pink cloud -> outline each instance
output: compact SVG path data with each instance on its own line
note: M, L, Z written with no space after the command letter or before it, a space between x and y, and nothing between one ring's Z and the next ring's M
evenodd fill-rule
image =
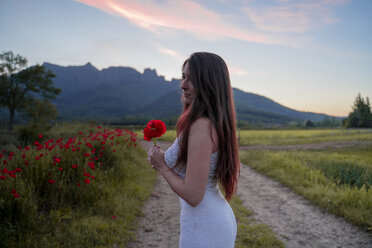
M279 6L274 7L266 6L260 8L244 7L243 10L257 28L263 31L274 32L304 33L308 31L338 22L334 11L337 6L344 5L351 0L319 0L309 1L301 0L297 1L279 0Z
M114 15L120 16L126 18L136 25L153 32L159 32L163 30L181 30L198 36L207 37L210 39L226 38L230 38L247 41L261 43L282 43L278 40L274 40L270 36L250 31L236 26L229 23L224 16L208 9L197 3L190 0L168 0L156 3L149 0L140 1L128 0L109 0L105 1L97 0L74 0L99 9Z

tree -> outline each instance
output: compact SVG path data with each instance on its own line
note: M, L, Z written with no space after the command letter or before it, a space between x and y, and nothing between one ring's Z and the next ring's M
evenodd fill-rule
M0 105L9 109L10 118L9 121L9 130L12 130L16 111L22 112L26 112L29 110L28 106L34 104L35 100L41 97L45 100L55 99L56 97L61 91L60 89L54 87L52 79L55 75L50 70L46 71L45 66L37 65L27 68L27 59L19 55L15 56L14 57L13 52L10 51L0 54Z
M347 126L348 127L359 127L361 128L372 127L372 116L370 103L368 97L366 97L366 101L363 99L359 93L355 100L354 105L352 108L352 112L349 113L348 119L344 122Z

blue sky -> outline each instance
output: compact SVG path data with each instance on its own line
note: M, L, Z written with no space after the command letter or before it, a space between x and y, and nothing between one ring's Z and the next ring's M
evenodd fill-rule
M240 89L268 97L281 104L297 110L324 113L337 116L344 116L349 113L354 100L358 93L372 98L372 0L272 0L268 1L250 0L157 0L150 1L118 0L98 1L94 0L0 0L0 52L11 50L27 58L30 65L46 62L62 65L82 65L90 62L99 69L111 66L130 66L141 72L146 68L155 68L159 75L164 75L166 79L180 78L181 64L192 52L201 51L215 52L224 58L230 70L232 85Z

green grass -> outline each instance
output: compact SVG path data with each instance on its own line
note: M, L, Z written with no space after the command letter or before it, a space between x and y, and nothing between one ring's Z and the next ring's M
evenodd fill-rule
M59 143L65 145L70 137L76 137L76 143L71 142L69 148L55 146L52 150L39 149L31 144L29 150L16 151L11 160L8 157L10 153L6 152L1 160L7 159L7 164L0 163L0 175L8 175L1 172L5 167L9 170L22 169L16 173L16 178L8 177L4 180L0 180L0 214L1 218L0 229L0 247L114 247L125 247L134 236L137 218L141 215L141 209L144 202L149 196L156 178L146 159L146 152L136 145L136 137L128 132L123 132L122 136L109 135L104 145L102 136L97 136L100 140L94 139L88 135L103 132L103 128L99 130L94 126L62 124L43 134L39 140L41 144L50 139L65 138ZM86 178L83 174L83 170L96 178L90 178L90 183L83 183ZM81 148L81 152L72 151L72 144ZM86 163L96 161L95 169L90 168ZM97 150L96 154L88 147L87 142L91 143L93 149ZM19 194L19 198L13 197L12 188ZM62 160L53 165L54 157L58 157ZM102 149L102 156L98 156L98 149ZM48 179L54 179L55 183L48 183ZM76 168L72 168L73 163L80 166ZM88 152L92 153L88 156L81 155ZM24 163L27 159L29 166ZM82 130L82 135L77 134ZM78 145L78 140L83 143ZM102 161L102 166L97 165Z
M339 149L333 149L313 151L271 151L265 150L245 151L240 154L241 161L259 172L271 177L292 188L297 193L330 212L342 217L366 230L372 231L372 190L368 189L372 178L371 155L372 147L367 147L363 148Z
M237 234L235 245L236 248L253 247L284 247L284 243L275 237L274 233L267 225L258 223L252 216L253 212L247 209L243 206L242 202L238 196L235 196L231 199L230 204L234 212L237 222L238 229Z
M291 145L302 144L317 143L335 141L368 140L372 140L372 129L322 129L316 130L310 129L312 130L242 130L238 132L239 138L239 142L241 146L258 145Z

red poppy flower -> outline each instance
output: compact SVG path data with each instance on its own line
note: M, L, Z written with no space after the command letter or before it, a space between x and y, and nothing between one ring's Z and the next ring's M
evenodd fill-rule
M115 220L117 219L117 216L112 216L112 219Z
M90 177L90 174L86 172L85 171L83 175L87 177Z
M63 168L61 167L57 168L61 171L63 171Z
M1 175L0 178L0 180L5 180L7 177L5 175Z
M90 182L89 178L88 178L83 181L87 184L91 183Z
M13 193L14 198L19 198L21 196L17 193Z
M54 160L55 162L60 163L61 161L62 160L58 157L55 157Z
M10 191L13 193L16 193L16 190L14 188Z
M153 138L161 137L166 131L166 127L164 123L160 120L150 120L152 121L148 122L147 126L143 131L144 135L144 139L148 141L151 141L152 137Z
M36 156L35 159L38 160L41 158L38 156Z
M38 136L40 139L44 136L40 134Z
M55 180L54 179L50 179L49 178L48 183L53 184L55 183Z
M75 169L79 166L76 165L72 165L72 168Z

